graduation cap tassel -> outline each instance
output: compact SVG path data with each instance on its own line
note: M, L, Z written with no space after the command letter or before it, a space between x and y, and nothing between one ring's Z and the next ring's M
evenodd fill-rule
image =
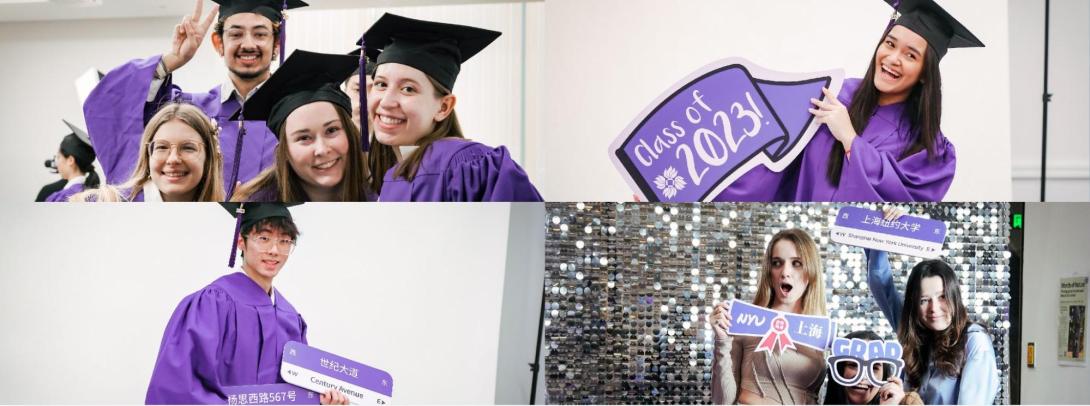
M232 246L228 266L229 269L233 269L234 267L238 244L238 236L240 232L243 215L245 212L244 203L240 203L238 209L236 209L236 222L234 232L232 235Z
M361 137L362 141L361 145L363 152L369 152L370 141L369 126L369 119L368 102L366 96L366 73L367 67L365 46L367 45L361 37L360 43L361 47L360 54L358 85L359 85L360 123Z
M890 19L887 25L886 29L887 33L893 26L896 22L899 17L900 17L900 13L897 11L900 6L901 0L887 0L894 10L890 17Z
M229 202L234 192L237 181L243 143L243 139L246 133L245 126L245 121L243 117L245 102L243 102L240 107L238 124L239 126L239 131L235 146L234 160L232 165L232 169L230 181L228 185L227 192L225 196L225 202Z
M287 19L285 13L288 8L288 4L287 0L283 0L281 13L282 17L280 31L279 46L280 50L279 55L279 65L283 66L284 60L284 56L286 52L285 43L286 45L286 33Z

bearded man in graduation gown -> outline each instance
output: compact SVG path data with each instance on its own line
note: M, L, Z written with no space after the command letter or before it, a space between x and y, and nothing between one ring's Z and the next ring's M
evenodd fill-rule
M279 373L284 345L289 341L306 342L307 326L302 317L273 285L273 281L290 256L299 232L286 207L281 204L247 204L239 221L239 233L235 242L243 260L242 271L221 277L202 289L182 299L167 324L146 396L147 404L224 404L227 398L223 391L226 386L284 383ZM225 204L229 212L238 212L239 203Z
M172 42L168 52L145 59L132 60L114 69L104 76L83 105L89 132L108 181L112 183L122 182L129 177L138 159L139 142L146 122L162 105L172 102L185 102L198 106L219 125L223 160L225 189L230 191L237 182L245 182L273 163L277 138L269 132L263 121L242 121L245 136L240 136L240 122L229 120L230 116L239 111L247 97L269 77L272 60L282 51L278 42L284 34L284 5L289 9L308 5L298 0L214 0L221 5L214 7L205 17L202 13L203 0L195 0L195 10L174 27ZM227 71L225 82L203 93L187 93L173 83L172 73L186 65L195 55L210 28L212 45L223 60Z

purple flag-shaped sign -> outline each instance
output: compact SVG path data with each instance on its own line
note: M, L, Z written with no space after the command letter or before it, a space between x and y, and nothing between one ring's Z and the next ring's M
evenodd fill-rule
M895 220L885 220L882 212L851 206L840 207L834 226L830 229L830 236L833 241L838 243L927 258L935 258L941 255L947 229L943 221L904 215Z
M277 384L230 386L222 388L227 396L227 405L254 405L271 404L280 405L284 404L295 405L313 405L320 404L320 398L318 393L293 385L285 383Z
M776 351L780 353L787 349L794 349L797 343L823 352L836 336L836 323L826 317L795 314L777 311L757 306L741 301L731 299L730 312L732 322L728 334L760 337L756 351Z
M318 392L323 392L334 389L344 393L351 404L366 405L385 405L391 403L393 382L392 377L389 373L340 356L317 349L295 341L289 341L284 347L281 369L281 376L286 382Z
M819 127L809 112L811 98L824 99L823 86L838 94L843 80L843 71L796 74L777 72L761 68L741 58L728 58L708 65L676 84L648 106L620 135L610 147L611 159L636 193L648 201L692 202L710 200L751 169L761 164L775 171L781 171L799 155Z

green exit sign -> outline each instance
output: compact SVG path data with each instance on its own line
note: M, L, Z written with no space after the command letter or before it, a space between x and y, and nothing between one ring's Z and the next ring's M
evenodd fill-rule
M1012 223L1012 227L1016 229L1022 229L1023 227L1023 215L1021 214L1014 214L1013 216Z

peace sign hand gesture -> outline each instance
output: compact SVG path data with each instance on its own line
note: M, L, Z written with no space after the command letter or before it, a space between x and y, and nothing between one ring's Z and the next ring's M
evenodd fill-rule
M218 5L213 7L207 16L202 17L203 0L196 0L194 13L183 17L180 23L174 27L174 32L171 52L163 55L162 60L168 74L184 65L194 57L210 27L215 19L219 9Z

